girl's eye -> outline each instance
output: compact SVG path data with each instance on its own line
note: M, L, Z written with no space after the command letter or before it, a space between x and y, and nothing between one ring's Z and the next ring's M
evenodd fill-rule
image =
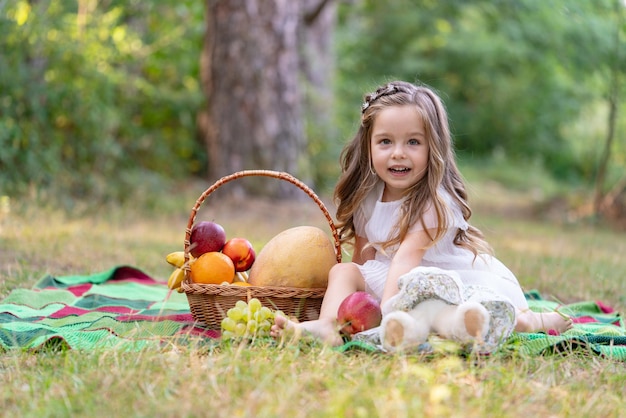
M408 142L409 145L418 145L420 144L419 140L415 139L410 139Z
M380 144L384 144L386 145L391 143L391 140L386 138L380 140Z

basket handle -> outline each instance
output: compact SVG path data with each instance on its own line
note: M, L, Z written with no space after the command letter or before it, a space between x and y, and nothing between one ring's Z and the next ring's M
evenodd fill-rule
M311 188L290 174L283 172L268 170L244 170L223 177L217 181L202 193L195 203L191 211L186 230L184 243L185 275L187 279L189 275L189 252L191 232L198 210L206 198L217 189L228 182L245 177L252 176L260 176L271 177L290 182L305 192L319 207L323 213L330 227L333 236L336 255L336 259L340 263L342 258L342 254L338 232L331 216L329 212L324 204Z

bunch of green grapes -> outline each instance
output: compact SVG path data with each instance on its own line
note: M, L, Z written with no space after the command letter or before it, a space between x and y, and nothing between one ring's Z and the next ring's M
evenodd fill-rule
M224 339L262 337L269 336L270 329L273 324L276 315L285 315L280 311L273 311L269 308L262 305L258 298L252 298L247 303L242 300L237 301L234 307L230 308L227 312L227 316L222 320L221 324L222 336Z

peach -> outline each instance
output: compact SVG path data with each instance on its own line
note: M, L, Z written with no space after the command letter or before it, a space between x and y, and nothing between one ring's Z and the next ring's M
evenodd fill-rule
M379 302L373 296L366 292L362 291L357 291L344 299L338 308L337 321L341 328L341 333L350 335L373 328L380 325L382 318L382 314Z
M247 271L251 267L255 260L256 254L251 243L246 238L232 238L226 242L222 249L222 253L230 257L234 264L236 272L240 272Z

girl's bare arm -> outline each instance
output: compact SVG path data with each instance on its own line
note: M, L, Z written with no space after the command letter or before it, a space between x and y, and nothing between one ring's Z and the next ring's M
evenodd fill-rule
M391 297L398 293L398 278L421 264L422 259L426 250L424 249L431 243L431 239L426 231L421 230L407 234L405 238L400 245L398 250L392 260L388 274L381 302L382 305ZM434 235L434 230L430 233Z
M352 259L353 262L361 265L369 260L374 259L375 254L375 250L373 247L369 247L365 248L368 243L367 239L363 237L357 235L355 239L355 243L354 248Z

